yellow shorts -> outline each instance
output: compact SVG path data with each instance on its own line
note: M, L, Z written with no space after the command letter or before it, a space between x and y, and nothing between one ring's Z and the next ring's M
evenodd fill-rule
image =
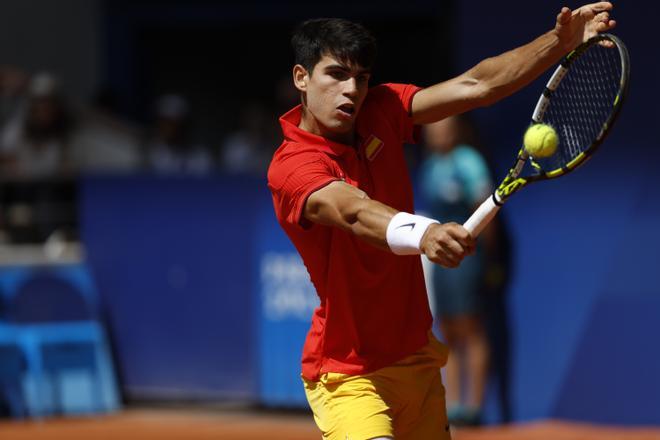
M448 349L430 333L428 344L412 355L392 365L368 374L354 376L337 373L324 373L317 382L303 380L306 394L317 425L323 433L323 440L364 440L387 436L398 440L450 440L450 435L446 414L444 390L439 369L446 364Z

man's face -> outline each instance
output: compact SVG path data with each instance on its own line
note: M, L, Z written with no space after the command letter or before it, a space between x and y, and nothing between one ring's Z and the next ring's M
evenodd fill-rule
M356 118L367 93L370 74L369 70L356 65L348 65L330 56L325 55L314 67L312 73L302 69L298 76L294 67L294 78L297 88L305 93L305 103L306 113L301 124L307 130L331 139L346 141L346 137L352 135Z

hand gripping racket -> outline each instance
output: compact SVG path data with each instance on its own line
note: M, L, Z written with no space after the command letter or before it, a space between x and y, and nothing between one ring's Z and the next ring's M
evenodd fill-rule
M463 225L474 237L478 236L510 196L530 183L552 179L565 175L585 163L593 154L609 133L621 109L627 92L629 75L629 57L626 47L620 39L610 34L600 34L583 43L565 57L552 75L537 103L532 116L532 124L539 123L549 124L556 130L559 140L558 148L552 156L545 158L534 158L521 148L514 164L500 185L487 200L483 202ZM521 175L527 162L529 173Z

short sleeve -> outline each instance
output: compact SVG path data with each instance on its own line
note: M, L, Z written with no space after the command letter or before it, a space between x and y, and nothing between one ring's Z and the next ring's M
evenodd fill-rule
M412 119L412 101L414 96L421 88L417 86L409 84L401 84L389 83L374 87L371 91L380 100L381 107L387 112L388 116L393 118L393 121L404 143L417 143L419 138L419 126L414 125Z
M305 204L309 196L314 192L332 182L341 179L335 170L330 159L321 153L307 154L290 155L284 159L278 158L271 163L268 174L268 185L272 193L275 210L279 221L298 226L307 226L302 216Z

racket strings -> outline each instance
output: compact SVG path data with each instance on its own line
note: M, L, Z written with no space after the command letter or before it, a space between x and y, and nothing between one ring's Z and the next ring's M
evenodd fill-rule
M585 151L600 137L612 113L616 98L619 92L622 74L620 52L615 48L606 48L597 44L592 46L572 62L568 72L554 92L548 108L543 116L543 122L552 125L557 132L559 139L559 147L557 153L549 158L537 161L545 172L564 167L581 153Z

